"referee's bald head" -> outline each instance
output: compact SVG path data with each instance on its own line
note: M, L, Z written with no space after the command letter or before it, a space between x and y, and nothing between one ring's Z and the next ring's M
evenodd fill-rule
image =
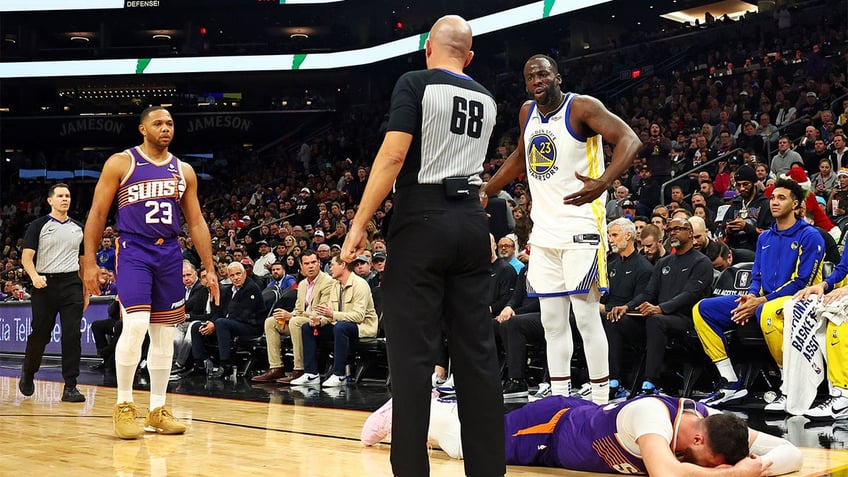
M428 59L428 67L442 66L441 61L452 61L461 63L461 68L467 66L473 56L471 49L472 41L472 31L467 21L458 15L446 15L437 20L431 29L425 47L425 53Z

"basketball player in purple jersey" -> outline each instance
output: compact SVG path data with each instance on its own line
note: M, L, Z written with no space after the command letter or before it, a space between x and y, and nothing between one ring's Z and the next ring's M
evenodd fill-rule
M697 476L762 476L779 475L799 470L803 462L802 451L785 439L749 429L739 417L721 412L689 399L657 395L601 406L579 398L552 396L528 404L504 415L506 463L510 465L554 467L591 472L629 474L645 474L662 477ZM428 441L454 458L463 459L460 426L455 403L432 399L428 437ZM391 400L366 419L360 441L369 446L384 440L391 432Z
M172 362L174 333L177 325L185 320L184 290L181 285L182 255L177 239L181 231L181 211L185 218L189 232L207 274L210 299L219 304L218 282L212 257L210 232L202 216L197 193L197 178L192 168L167 151L173 137L174 123L170 113L162 107L151 107L141 112L139 130L144 139L141 145L113 155L106 161L96 187L84 234L86 271L84 278L87 293L99 294L96 253L111 205L118 198L116 256L116 272L124 326L115 351L118 394L113 417L115 434L120 438L133 439L141 437L146 430L164 434L179 434L185 432L185 425L173 418L165 405L166 393ZM149 333L148 369L150 376L150 409L143 427L137 419L137 410L133 400L132 385L144 338Z

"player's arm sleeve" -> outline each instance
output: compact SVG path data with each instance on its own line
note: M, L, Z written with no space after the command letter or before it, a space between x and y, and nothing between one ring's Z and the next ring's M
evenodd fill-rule
M750 452L761 457L765 461L769 461L772 463L769 469L769 475L780 475L800 470L803 463L803 455L801 450L785 439L761 432L750 430L751 437Z

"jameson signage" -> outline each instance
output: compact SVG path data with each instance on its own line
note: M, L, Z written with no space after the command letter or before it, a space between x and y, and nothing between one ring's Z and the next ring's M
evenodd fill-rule
M246 132L249 131L254 121L240 116L232 115L215 115L190 119L187 125L186 133L191 133L207 129L233 129Z
M75 134L82 134L90 132L103 132L109 134L121 134L125 128L137 122L137 118L127 119L83 118L63 122L60 126L59 136L64 137ZM177 117L176 120L180 122L179 126L185 129L181 132L192 133L207 129L232 129L248 132L255 121L240 116L220 114L218 115L189 118L187 122L184 118Z
M124 130L127 125L125 121L113 119L97 118L82 118L63 122L60 126L59 137L65 137L74 134L92 132L100 132L118 135Z
M132 115L9 117L0 116L0 142L6 148L35 148L43 150L47 145L55 148L98 146L114 148L124 148L141 141L138 130L139 118L137 113ZM175 138L181 149L185 146L189 147L195 139L205 144L232 143L238 141L261 144L277 140L287 132L297 130L314 119L321 123L334 112L325 110L308 111L257 111L201 113L174 113L175 127Z

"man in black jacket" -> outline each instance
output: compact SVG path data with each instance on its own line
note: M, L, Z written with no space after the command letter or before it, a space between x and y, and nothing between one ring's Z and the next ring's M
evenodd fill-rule
M517 274L514 268L507 260L498 257L496 243L493 235L489 233L491 252L491 263L489 292L487 301L490 313L493 318L499 315L513 294Z
M197 270L191 262L184 259L182 277L186 292L185 306L186 320L178 326L174 338L174 359L171 372L171 379L181 377L188 371L187 364L191 351L191 336L189 332L192 322L205 321L209 316L211 309L208 290L206 286L206 271L201 271L199 279Z
M319 210L317 205L312 196L312 191L307 187L303 187L300 191L295 206L294 215L291 219L291 223L294 225L299 225L303 227L307 225L311 225L316 223L319 217Z
M525 376L525 365L527 361L526 345L530 343L541 345L545 345L544 329L541 322L541 315L538 297L527 297L526 276L528 268L524 267L518 275L513 293L507 304L494 319L499 324L496 328L501 339L505 350L507 366L507 380L504 385L503 392L505 398L523 397L528 395L528 386Z
M724 230L727 244L732 248L735 257L742 261L752 261L758 237L762 230L767 229L774 221L769 206L769 200L754 186L758 179L755 172L750 166L745 165L738 168L734 176L738 196L733 199L729 207L719 221L724 223ZM750 260L746 259L744 250L750 251Z
M648 283L654 267L644 255L637 252L635 248L636 229L632 222L623 218L611 222L608 226L608 237L611 252L608 264L609 292L601 298L600 312L603 318L607 316L607 311L627 303ZM632 326L644 327L644 317L623 316L619 321L604 319L603 322L609 345L610 379L610 399L619 399L627 397L629 391L621 384L623 358L626 349L625 344L636 344L631 331Z
M261 291L255 282L248 280L242 263L234 262L227 267L228 276L232 283L232 287L222 289L220 306L213 310L210 319L191 326L192 346L193 357L199 362L203 362L208 374L212 377L228 376L231 371L231 338L235 336L256 337L263 333L264 316L262 312L264 307ZM204 345L204 337L214 334L216 335L219 349L220 365L217 369L212 370L212 361Z
M646 354L645 377L640 394L652 395L660 393L656 386L663 364L665 350L669 335L684 333L693 327L691 312L693 306L710 292L712 283L712 264L708 258L693 248L693 230L689 221L683 218L675 218L670 221L667 230L670 242L675 251L659 260L654 268L649 282L644 291L623 305L612 308L608 314L608 320L616 322L629 313L644 316L644 326L639 326L634 320L628 330L623 332L637 336L646 336ZM624 321L621 325L629 324Z
M660 196L661 192L660 185L657 180L653 178L652 173L647 165L643 165L639 171L641 180L637 193L638 200L637 209L637 214L650 216L655 206L661 204Z

